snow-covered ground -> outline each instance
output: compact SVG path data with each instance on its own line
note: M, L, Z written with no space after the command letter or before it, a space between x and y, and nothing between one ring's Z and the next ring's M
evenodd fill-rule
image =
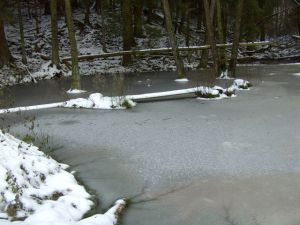
M118 200L113 207L104 214L98 214L88 218L82 219L85 213L89 211L93 205L90 194L86 191L84 187L78 184L72 173L66 171L68 166L57 162L53 159L42 152L36 147L32 145L15 138L9 134L0 132L0 225L54 225L58 224L63 225L95 225L115 225L119 214L125 206L125 200ZM13 220L21 220L17 222L10 222Z

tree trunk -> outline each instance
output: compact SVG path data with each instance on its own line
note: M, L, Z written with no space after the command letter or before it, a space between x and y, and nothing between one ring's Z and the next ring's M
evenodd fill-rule
M20 39L21 51L22 59L22 63L26 65L27 64L27 60L25 46L24 34L24 30L22 14L21 5L20 0L17 0L18 19L19 23Z
M168 33L170 45L171 45L177 68L177 72L178 78L182 78L185 77L185 74L183 62L179 54L177 42L176 37L173 30L171 14L168 0L162 0L166 22L167 31Z
M206 69L208 66L209 50L207 49L205 49L201 51L201 55L200 62L198 67L204 69ZM206 30L204 40L204 44L206 44L207 46L208 42L208 35ZM206 25L205 26L206 28ZM207 31L207 28L206 29Z
M224 35L223 31L224 31L222 24L222 9L220 0L216 0L217 16L217 26L218 34L219 44L222 44L224 41ZM226 71L227 69L227 62L226 57L225 48L220 48L218 49L219 55L219 69L218 73L221 73Z
M51 6L50 4L51 12L51 29L52 35L51 42L52 46L51 51L52 49L51 55L52 53L51 61L52 59L52 65L54 65L58 68L60 68L59 51L58 39L58 35L57 16L57 0L51 0Z
M300 5L297 9L297 13L298 11L297 16L297 23L298 29L298 33L300 36Z
M100 33L100 43L102 46L102 48L103 52L107 52L106 41L106 36L107 30L106 26L107 26L105 22L104 15L105 2L102 0L101 0L100 5L101 3L100 8L101 21L101 25L102 31Z
M79 71L78 58L77 45L75 35L73 22L72 15L71 0L64 0L65 4L66 21L67 23L69 39L71 49L72 65L72 79L71 88L74 89L79 89L81 88L80 75Z
M209 6L208 0L203 0L206 20L207 34L209 44L210 42L211 47L211 51L214 64L213 66L214 74L215 78L217 76L219 71L218 62L218 54L217 50L216 45L214 34L213 23L211 16L211 12L214 11L215 4L214 3L215 0L212 0L211 3L211 9Z
M34 13L34 17L36 30L36 34L39 34L40 33L39 24L39 15L40 17L39 13L38 4L38 0L35 0Z
M133 45L133 36L132 21L131 4L131 0L123 0L122 3L122 8L123 28L123 50L130 50ZM132 64L132 59L130 55L124 55L123 57L122 64L123 66L127 66L131 64Z
M143 0L135 0L134 9L134 36L137 37L143 37L142 20L142 14L143 4Z
M229 71L232 77L236 77L236 66L237 62L238 50L240 35L241 24L243 7L244 0L238 0L237 6L236 9L236 17L234 33L233 45L232 47L231 58L229 66Z
M46 15L50 15L51 11L50 13L50 1L52 0L46 0L44 4L44 14Z
M86 25L90 25L90 0L84 0L85 9L85 13L84 22Z
M8 46L5 33L4 26L3 17L2 13L4 9L2 8L0 8L0 68L1 68L6 65L8 65L13 62L13 58L8 47Z
M154 5L153 0L146 0L146 5L148 9L147 12L147 21L145 21L149 24L151 23L153 19L153 15Z

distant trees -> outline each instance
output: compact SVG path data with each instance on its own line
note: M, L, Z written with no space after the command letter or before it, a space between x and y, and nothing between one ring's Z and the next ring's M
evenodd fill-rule
M150 43L148 47L152 47L151 35L163 35L162 29L165 28L176 64L179 78L185 76L184 64L178 50L178 42L188 47L192 42L200 45L204 43L210 45L212 49L204 50L198 54L200 59L199 67L206 68L213 62L214 75L217 76L226 71L229 59L229 72L234 76L238 53L239 41L266 40L270 37L286 34L290 30L294 33L300 33L300 11L299 0L192 0L182 0L176 1L164 0L46 0L0 0L0 67L11 64L14 60L10 52L9 46L16 45L20 53L20 58L16 55L15 59L21 59L25 65L30 52L26 54L25 41L26 34L23 27L29 19L34 18L36 35L41 34L41 21L48 17L41 17L47 15L51 16L51 50L46 54L51 54L51 64L60 67L58 17L66 13L66 19L68 26L69 39L73 61L72 66L74 77L74 83L80 83L77 55L77 50L73 21L76 25L75 29L80 29L81 33L86 27L100 30L96 32L103 52L108 52L111 33L119 35L122 42L120 50L132 50L140 40ZM16 32L20 41L16 42L6 37L5 28L8 22L18 24L19 28ZM122 66L130 66L138 56L133 54L123 54L122 59ZM220 44L233 41L231 53L223 48L217 48L215 44ZM71 19L74 10L81 12L85 17ZM15 31L10 29L9 35ZM98 16L97 21L91 20ZM97 13L92 16L93 10Z

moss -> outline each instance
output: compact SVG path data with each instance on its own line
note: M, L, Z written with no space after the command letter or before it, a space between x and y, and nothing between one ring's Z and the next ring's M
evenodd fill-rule
M18 207L17 204L9 204L6 209L6 212L9 217L15 218L17 214Z
M29 144L33 143L35 140L36 139L32 136L28 134L26 134L22 139L23 141Z
M50 197L49 199L55 201L57 200L64 195L63 193L59 192L54 192Z
M234 92L236 91L232 90L233 91L226 89L224 93L226 95L229 97L230 97L236 93Z
M132 105L130 101L126 99L122 102L121 106L126 108L127 109L131 109L132 107Z

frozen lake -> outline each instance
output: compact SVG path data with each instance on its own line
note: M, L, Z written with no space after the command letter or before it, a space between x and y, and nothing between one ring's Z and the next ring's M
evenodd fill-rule
M19 114L1 115L5 125L11 124L12 133L19 134L28 132L23 123L25 117L35 116L35 123L40 124L36 131L50 136L51 144L56 147L51 153L58 161L69 164L76 170L84 183L98 194L101 209L106 209L116 198L138 196L132 200L140 203L130 205L123 218L122 224L129 225L171 224L175 225L190 224L244 224L300 224L300 216L300 76L293 75L300 72L300 65L257 66L239 67L238 77L247 79L254 84L253 90L240 92L236 98L218 101L205 101L190 98L186 99L140 103L136 108L126 111L115 111L76 109L52 109L35 111ZM68 81L44 81L39 85L23 85L5 90L3 99L14 99L12 105L27 105L58 101L67 98L63 91L68 88ZM196 83L202 84L206 81L205 72L192 72L189 76L191 80L188 84L178 84L173 81L175 77L174 73L142 74L132 76L125 81L126 93L143 93L189 87ZM91 92L101 89L103 93L110 94L110 89L107 83L96 85L92 80L98 77L84 78L84 87Z

